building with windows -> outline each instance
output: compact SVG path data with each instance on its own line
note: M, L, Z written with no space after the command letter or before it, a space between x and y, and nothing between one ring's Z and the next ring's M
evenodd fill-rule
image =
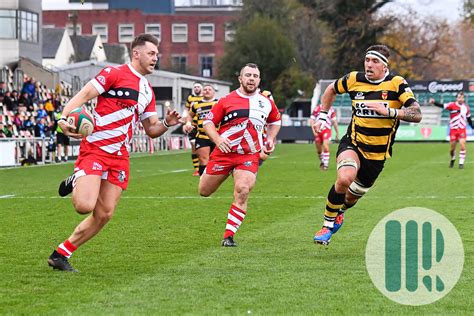
M75 9L78 1L70 0L71 10L60 6L58 10L43 10L44 27L65 27L72 35L74 28L77 34L96 34L100 36L103 43L116 44L129 44L136 35L144 32L154 34L160 41L160 68L166 70L192 75L213 78L217 77L217 64L224 54L225 42L232 41L235 33L234 23L242 7L242 0L213 0L167 1L159 1L152 11L149 7L150 1L136 0L130 7L130 1L108 0L91 1L96 5L103 4L105 8L86 9L88 1L86 0L82 9Z
M0 3L0 45L1 49L0 56L0 65L18 62L21 57L30 59L38 63L42 63L42 38L40 30L40 26L42 22L41 7L41 0L2 0Z

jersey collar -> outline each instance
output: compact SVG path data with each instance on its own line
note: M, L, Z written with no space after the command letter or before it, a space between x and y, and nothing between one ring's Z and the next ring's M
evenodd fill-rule
M385 73L384 77L378 80L372 80L368 79L366 75L364 74L367 81L370 81L368 82L376 84L380 83L386 79L386 78L389 74L389 70L387 69Z
M128 64L127 65L133 74L134 74L138 77L142 79L146 79L145 78L142 74L140 74L130 63Z

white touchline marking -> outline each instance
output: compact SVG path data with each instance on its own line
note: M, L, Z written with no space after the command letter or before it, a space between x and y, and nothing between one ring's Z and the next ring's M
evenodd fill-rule
M11 198L16 196L11 194L9 195L4 195L0 196L0 199L7 198Z

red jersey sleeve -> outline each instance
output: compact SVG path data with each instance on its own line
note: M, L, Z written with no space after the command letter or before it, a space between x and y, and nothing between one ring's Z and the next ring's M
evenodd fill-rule
M203 125L205 125L212 122L216 127L220 124L224 117L225 113L225 106L224 108L226 97L222 97L212 108L212 109L207 115L203 122Z
M455 104L454 102L452 102L444 104L444 109L448 110L452 110Z
M272 108L267 119L267 123L270 124L280 124L281 122L281 115L275 103L271 100L270 100L272 107Z
M97 89L97 90L100 94L104 93L104 92L109 90L114 84L119 76L120 71L117 68L113 67L109 67L102 69L100 73L94 78L89 82Z

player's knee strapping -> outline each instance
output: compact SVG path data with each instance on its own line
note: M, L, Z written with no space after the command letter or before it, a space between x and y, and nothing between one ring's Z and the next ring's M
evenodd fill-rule
M358 168L357 163L354 159L350 159L344 159L339 162L338 162L337 166L337 170L338 170L343 167L352 167L356 169Z
M353 195L359 198L360 198L369 191L370 187L366 187L357 181L353 181L349 187L349 192Z
M336 218L344 202L345 193L337 193L335 190L335 186L333 185L329 192L326 204L326 206L324 214L324 226L331 227L331 229L334 225L335 218Z

